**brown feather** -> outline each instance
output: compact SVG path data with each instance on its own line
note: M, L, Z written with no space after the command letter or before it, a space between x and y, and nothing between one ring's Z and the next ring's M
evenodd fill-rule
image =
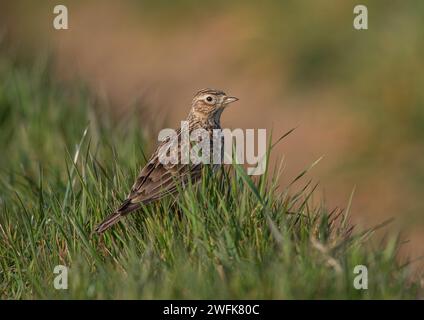
M188 164L184 165L180 164L164 164L160 163L158 153L166 141L159 144L157 148L149 160L147 164L143 167L131 189L131 191L127 198L117 210L106 218L103 222L96 227L95 232L102 233L118 222L120 218L148 203L162 198L168 195L175 194L179 189L177 184L185 184L189 182L196 183L201 177L203 164ZM208 130L211 138L212 138L213 129L220 129L220 117L223 109L222 100L225 96L224 91L209 89L202 89L194 97L192 107L187 119L190 132L196 129L201 128ZM204 95L212 95L216 97L216 103L212 105L203 100ZM181 136L181 131L179 128L177 134L179 141ZM179 143L179 155L181 155L181 146ZM213 154L213 146L211 142L211 154ZM217 103L221 100L221 105Z

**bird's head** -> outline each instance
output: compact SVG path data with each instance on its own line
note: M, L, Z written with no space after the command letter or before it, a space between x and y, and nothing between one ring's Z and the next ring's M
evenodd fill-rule
M227 96L223 91L211 89L203 89L196 93L193 99L191 113L197 117L204 118L219 118L222 112L229 104L234 102L239 99L235 97Z

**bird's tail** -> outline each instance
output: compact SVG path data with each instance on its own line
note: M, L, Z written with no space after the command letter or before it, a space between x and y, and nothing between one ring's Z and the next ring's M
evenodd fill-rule
M104 232L115 224L120 220L120 218L129 213L139 208L141 204L131 203L129 199L123 203L119 209L110 215L102 222L95 228L95 232L99 234L103 233Z
M122 214L118 212L114 212L114 213L110 215L101 223L95 228L95 232L99 234L103 233L105 231L118 222L122 216Z

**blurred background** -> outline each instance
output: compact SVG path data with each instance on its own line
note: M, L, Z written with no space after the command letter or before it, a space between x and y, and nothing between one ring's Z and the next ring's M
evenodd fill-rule
M139 125L150 130L153 143L159 129L167 126L176 127L187 114L192 96L197 90L206 87L218 88L240 98L240 102L227 110L223 117L223 126L231 128L271 128L275 138L294 127L298 128L277 147L273 161L285 156L286 168L281 183L284 187L302 170L320 157L325 157L312 171L312 178L320 183L320 191L328 207L346 207L352 190L356 187L352 207L353 221L363 227L375 225L390 217L397 218L392 228L403 231L403 238L411 240L403 246L405 255L419 257L424 251L424 1L341 1L331 0L301 1L162 1L75 1L1 1L0 5L0 27L1 55L13 56L16 63L31 65L40 59L48 59L55 79L66 87L81 83L96 100L99 108L119 119L137 110ZM353 27L353 7L358 4L367 4L369 17L368 30L357 31ZM53 29L53 7L58 4L67 5L69 17L69 30Z

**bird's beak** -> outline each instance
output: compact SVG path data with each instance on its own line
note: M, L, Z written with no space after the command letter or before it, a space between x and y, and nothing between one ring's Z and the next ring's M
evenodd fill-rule
M231 97L227 96L228 97L225 97L223 104L226 105L227 105L234 102L238 101L239 99L235 97Z

